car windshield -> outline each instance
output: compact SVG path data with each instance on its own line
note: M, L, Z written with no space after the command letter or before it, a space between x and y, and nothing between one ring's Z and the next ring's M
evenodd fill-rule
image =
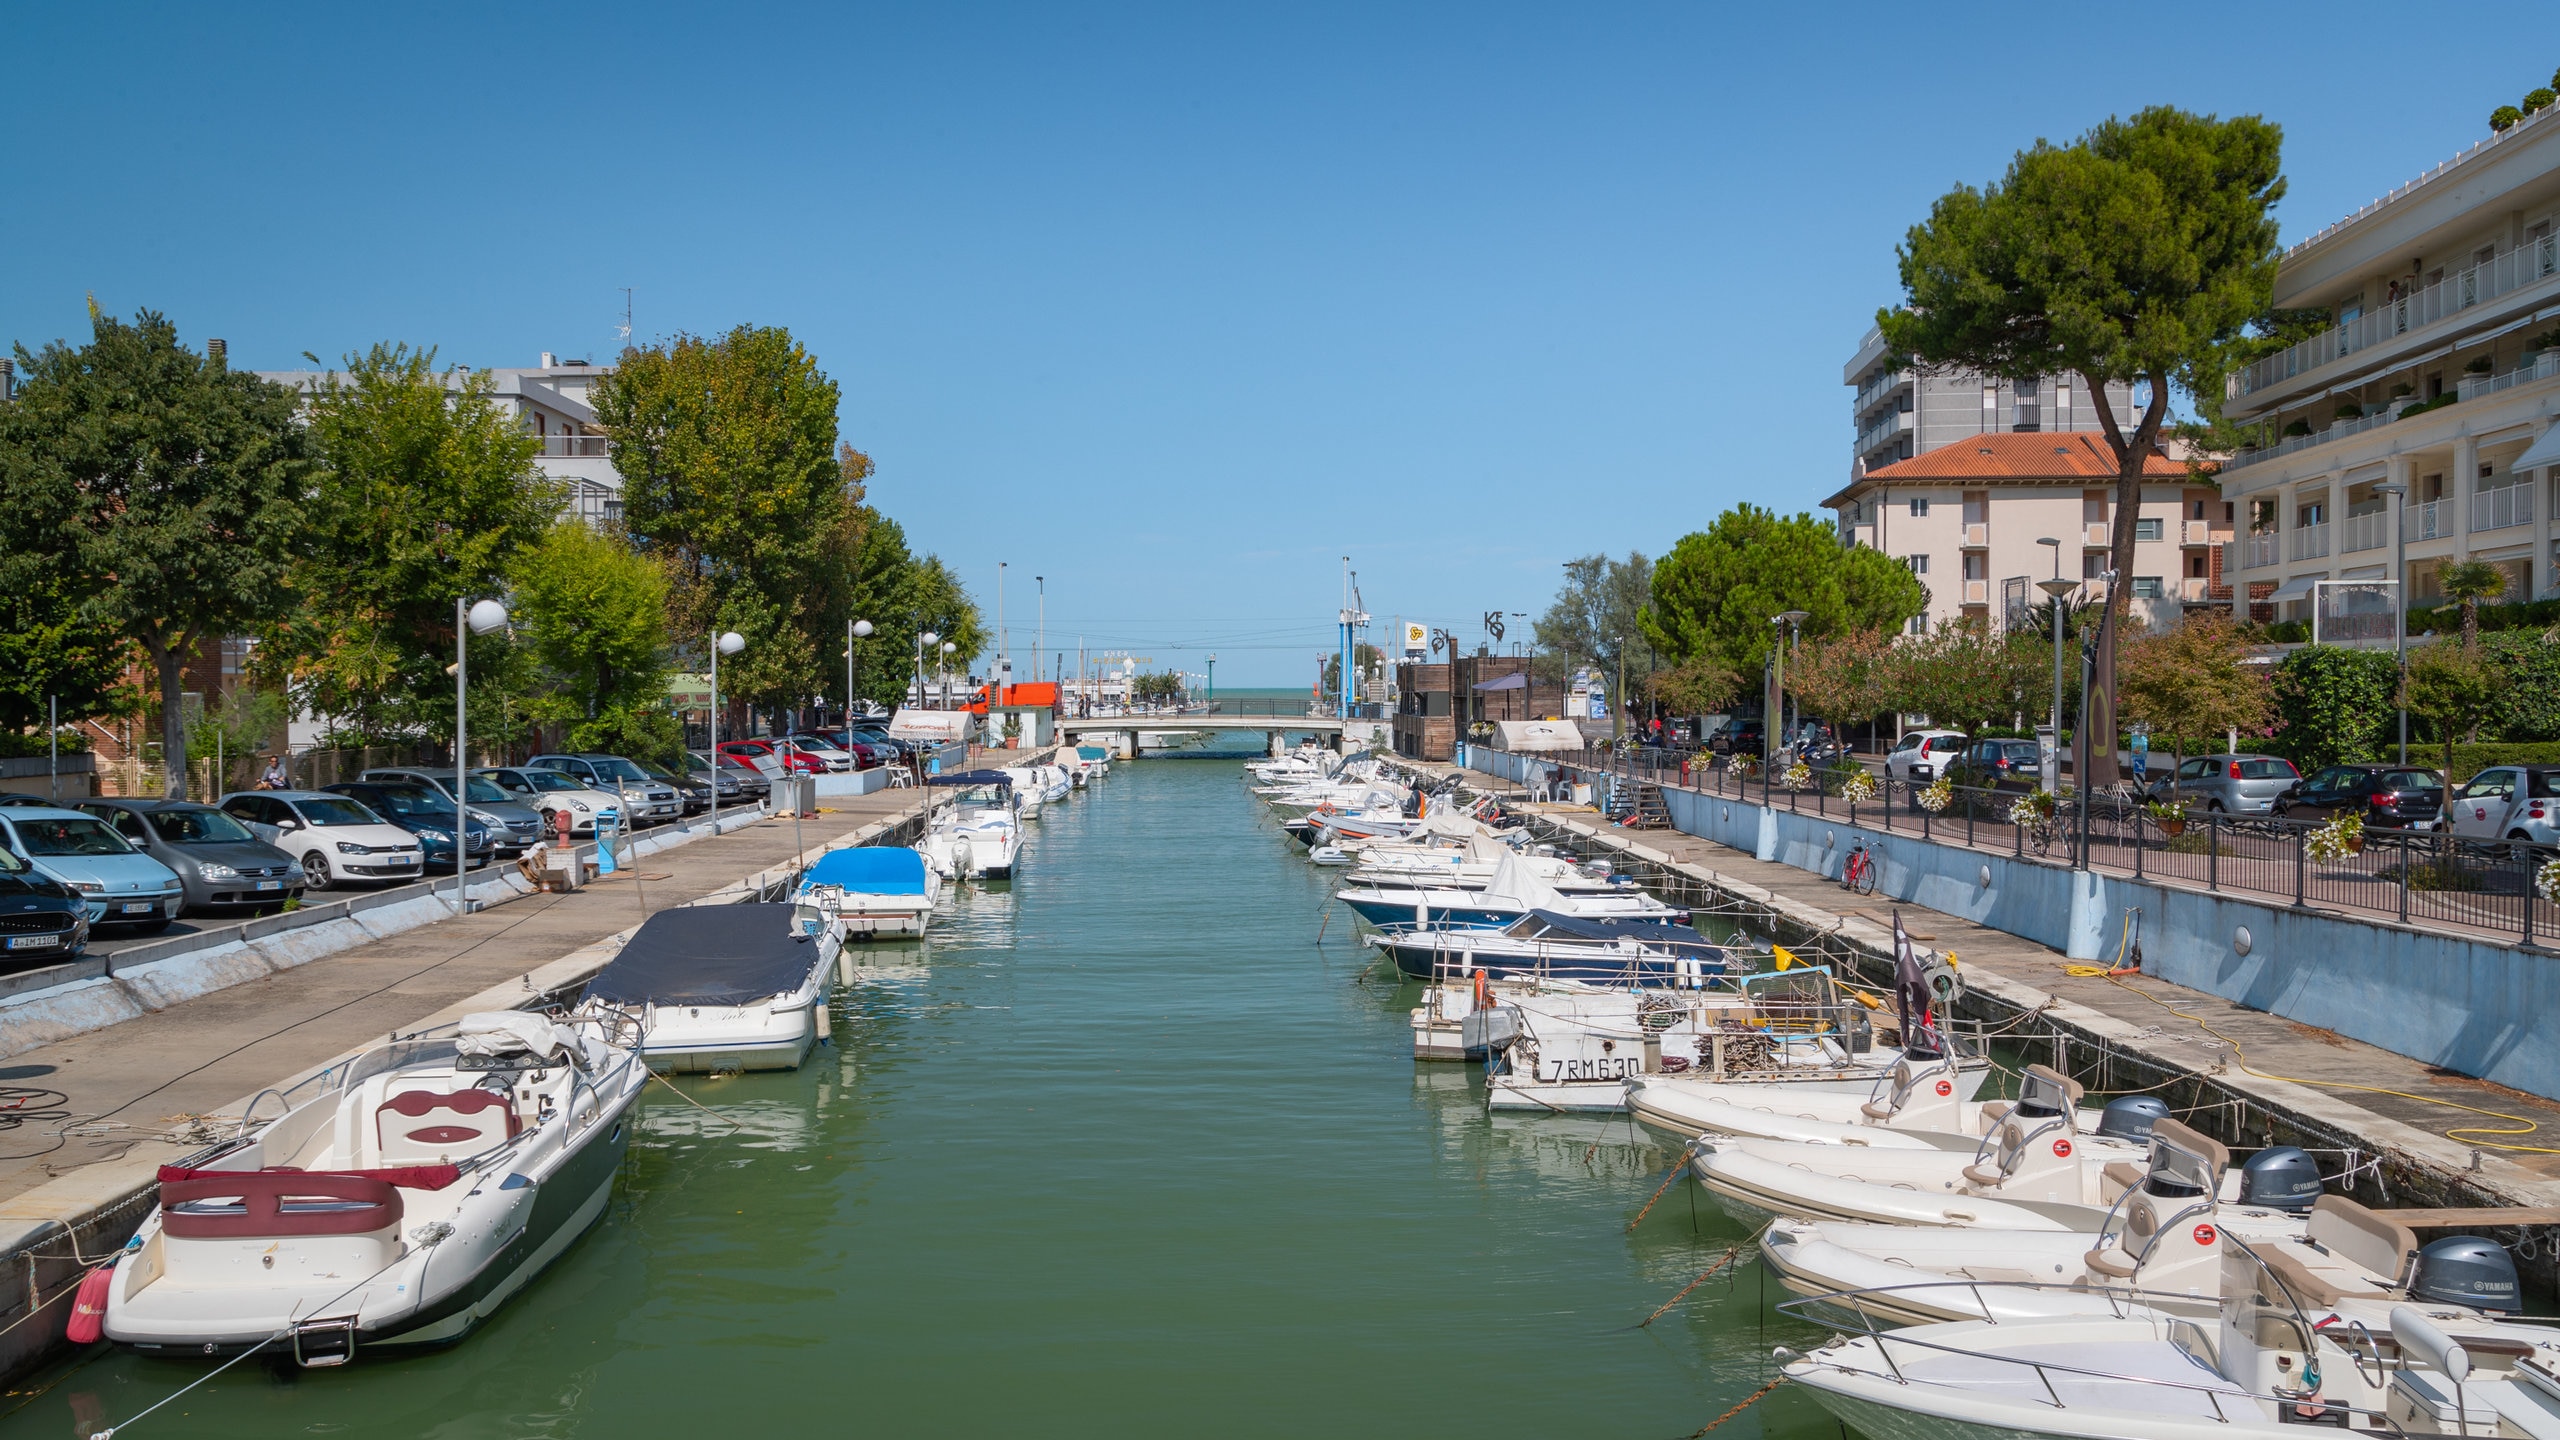
M467 798L474 804L507 803L511 798L508 792L486 777L475 775L468 778L466 789Z
M2415 771L2391 772L2382 778L2383 789L2398 791L2435 791L2443 789L2441 779L2432 772Z
M103 821L86 818L21 818L13 822L22 849L29 856L68 857L121 855L135 853L132 846Z
M378 786L381 804L389 814L399 817L438 819L451 817L453 807L447 797L420 786Z
M600 778L609 779L619 779L631 782L646 782L650 777L630 760L618 757L590 758L589 763Z
M215 809L187 807L149 811L147 817L153 829L161 839L174 844L208 844L250 841L256 838L240 822L228 814Z
M357 801L340 795L296 800L291 803L307 824L314 826L352 826L384 823L373 812Z
M537 792L551 793L580 791L585 788L573 779L557 772L536 768L517 772L526 778Z

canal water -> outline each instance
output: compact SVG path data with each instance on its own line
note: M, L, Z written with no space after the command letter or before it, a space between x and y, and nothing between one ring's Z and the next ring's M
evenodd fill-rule
M1131 764L1035 820L1018 880L962 895L929 942L874 949L860 983L838 994L833 1041L799 1072L680 1082L705 1113L657 1086L608 1219L473 1337L444 1352L305 1373L241 1364L124 1437L800 1436L821 1434L1094 1436L1373 1435L1687 1436L1764 1383L1771 1345L1820 1335L1773 1315L1756 1266L1716 1277L1648 1329L1637 1322L1748 1234L1678 1187L1629 1235L1672 1150L1619 1118L1488 1116L1474 1068L1413 1063L1406 1017L1418 991L1378 976L1314 870L1246 792L1233 761L1164 758ZM86 1436L186 1384L201 1367L113 1354L9 1396L0 1438ZM1838 1433L1805 1398L1783 1390L1726 1426L1725 1435Z

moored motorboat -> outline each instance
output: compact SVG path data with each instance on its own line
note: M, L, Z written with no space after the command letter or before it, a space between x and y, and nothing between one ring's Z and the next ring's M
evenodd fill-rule
M636 1029L640 1054L651 1069L670 1072L795 1069L827 1030L831 971L840 946L833 933L802 934L789 903L677 907L653 914L587 986L579 1015Z
M953 879L1010 880L1021 853L1023 839L1012 778L1001 770L980 770L933 777L931 784L956 790L953 804L935 815L917 849L945 876Z
M286 1112L212 1152L161 1170L160 1205L137 1231L105 1281L104 1335L145 1352L215 1359L266 1345L306 1366L341 1365L369 1347L441 1344L460 1339L527 1283L602 1215L628 1141L627 1114L647 1077L632 1053L589 1026L564 1026L526 1012L484 1012L451 1026L395 1037L285 1094Z
M794 923L807 935L830 931L839 941L921 936L927 932L942 882L916 848L888 846L854 846L827 852L805 871L794 893Z

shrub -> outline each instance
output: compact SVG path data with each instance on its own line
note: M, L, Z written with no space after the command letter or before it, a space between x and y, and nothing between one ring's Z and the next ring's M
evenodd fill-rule
M2556 95L2554 89L2547 87L2541 87L2528 92L2523 98L2521 109L2528 114L2536 113L2551 106L2560 95Z
M2292 760L2305 771L2317 766L2379 759L2381 744L2396 726L2397 662L2392 652L2316 644L2291 653L2276 667L2274 682L2279 725L2265 748Z
M2458 785L2466 783L2483 769L2498 765L2539 765L2560 764L2560 743L2500 742L2457 743L2453 748L2451 784Z
M2308 436L2313 432L2308 420L2296 420L2286 425L2281 432L2284 437L2295 437Z
M2360 404L2342 404L2335 408L2334 419L2341 421L2350 421L2362 418L2364 410Z
M2489 118L2489 123L2494 132L2503 132L2511 128L2522 119L2522 113L2517 107L2510 105L2500 105L2493 110Z
M0 730L0 758L38 758L48 754L47 733L41 729L25 731ZM59 731L58 752L67 755L87 752L89 746L87 734L76 726L65 726Z
M2464 368L2466 374L2483 375L2491 374L2494 368L2493 356L2480 356L2467 363Z

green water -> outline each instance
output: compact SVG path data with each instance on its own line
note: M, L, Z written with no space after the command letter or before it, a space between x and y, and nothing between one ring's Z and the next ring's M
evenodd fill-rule
M603 1223L480 1331L448 1351L295 1374L242 1364L125 1436L282 1436L1307 1435L1685 1436L1760 1385L1769 1345L1819 1334L1767 1314L1758 1270L1713 1280L1648 1330L1630 1328L1746 1234L1678 1188L1629 1236L1625 1232L1671 1152L1621 1119L1487 1116L1472 1068L1414 1065L1405 1017L1416 992L1372 976L1340 913L1317 945L1330 876L1305 865L1222 760L1158 760L1129 765L1035 821L1019 880L962 897L928 944L877 948L865 982L838 995L834 1041L799 1072L684 1084L734 1130L654 1088L617 1201ZM77 1435L129 1416L203 1372L196 1366L108 1354L11 1399L0 1437ZM1783 1390L1718 1433L1839 1433L1805 1397Z

